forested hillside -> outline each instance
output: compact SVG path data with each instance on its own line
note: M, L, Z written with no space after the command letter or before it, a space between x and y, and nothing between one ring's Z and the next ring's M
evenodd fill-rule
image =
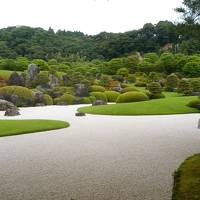
M155 52L159 53L165 45L170 44L171 50L187 53L199 52L200 48L199 42L196 42L187 35L183 37L183 35L178 28L179 27L168 21L162 21L155 25L149 23L144 25L142 29L138 30L135 30L123 33L109 33L103 32L97 35L92 36L79 32L72 32L59 30L56 32L51 28L47 31L41 28L33 28L24 26L16 27L11 27L0 29L0 57L5 58L15 58L21 56L31 59L39 58L47 60L53 58L57 58L61 57L68 58L72 60L81 59L87 60L98 59L108 60L130 54L136 52L144 53L151 52Z

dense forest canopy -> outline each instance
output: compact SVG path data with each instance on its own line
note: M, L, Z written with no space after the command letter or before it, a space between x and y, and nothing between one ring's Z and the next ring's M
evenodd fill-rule
M0 29L0 57L5 58L15 58L19 56L27 57L30 59L34 59L38 58L47 60L49 59L62 57L71 59L80 58L87 60L97 59L108 60L130 54L134 52L146 53L149 52L159 52L168 44L172 45L172 51L178 51L186 53L194 52L190 48L190 42L188 45L184 44L191 40L187 37L180 38L180 34L178 31L178 26L168 21L161 21L155 25L149 23L144 25L143 28L123 33L111 33L103 32L97 35L86 35L80 32L72 32L63 30L59 30L55 33L53 29L45 30L41 28L33 28L25 26L11 27ZM200 46L196 45L194 50L199 53ZM179 48L174 48L179 45Z

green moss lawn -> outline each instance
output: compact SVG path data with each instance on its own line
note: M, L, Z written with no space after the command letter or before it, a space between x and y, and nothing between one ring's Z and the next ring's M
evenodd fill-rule
M175 174L174 178L174 182L173 195L172 200L200 200L200 154L188 158L184 163L183 163Z
M114 115L155 115L176 114L196 113L200 112L197 109L188 107L187 104L191 101L197 99L197 97L193 96L189 96L191 97L169 97L162 99L152 100L141 102L131 103L115 104L99 106L92 106L80 108L77 111L91 114ZM169 96L177 95L175 94L168 93Z
M68 127L69 125L68 123L63 121L49 120L0 120L0 137L4 136L8 136L22 134L32 133L36 132L52 130L64 128Z

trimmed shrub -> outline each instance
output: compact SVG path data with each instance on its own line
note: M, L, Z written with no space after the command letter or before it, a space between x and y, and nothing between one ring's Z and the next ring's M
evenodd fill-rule
M200 100L198 99L196 100L191 101L186 105L189 107L196 108L200 109Z
M152 82L147 85L147 89L148 89L150 93L154 94L158 94L162 93L162 89L161 85L157 82Z
M103 93L106 95L108 102L116 102L117 99L120 94L119 92L113 91L107 91Z
M88 97L92 103L96 101L96 97L94 96L90 96Z
M135 83L135 86L138 87L146 87L147 85L147 83L145 82L139 81Z
M172 74L168 76L167 75L166 84L166 91L171 91L172 92L176 89L177 89L179 83L179 79L176 74Z
M191 95L192 93L192 89L190 81L187 79L183 79L179 82L178 91L178 92L182 93L187 96Z
M4 100L10 101L16 105L17 106L22 106L20 107L27 106L33 106L34 104L34 95L32 91L25 87L17 86L6 86L1 88L0 89L0 96L2 96Z
M129 84L123 83L121 85L122 88L130 87Z
M200 79L198 78L194 78L196 79L191 79L190 82L192 89L193 92L195 92L199 93L200 91Z
M106 90L104 87L96 85L92 85L90 88L90 91L93 92L105 92Z
M130 92L134 91L138 91L139 90L135 87L133 86L131 87L127 87L123 89L122 93Z
M54 99L54 103L58 105L73 105L75 103L76 99L73 95L68 94L64 94L64 95L58 98L56 98Z
M80 102L82 104L91 104L92 102L89 97L85 97L81 99Z
M44 94L43 98L45 106L46 105L53 105L53 99L51 98L52 97L47 94Z
M105 94L102 92L91 92L90 95L95 97L97 101L98 100L101 100L107 102L107 98Z
M147 92L146 94L149 98L150 99L158 99L165 98L165 95L162 93L152 94L154 93Z
M147 101L149 99L148 96L143 93L139 92L126 92L128 93L121 94L117 99L116 103L125 103L132 102Z
M127 81L130 83L135 83L136 81L136 76L133 74L129 74L127 78Z

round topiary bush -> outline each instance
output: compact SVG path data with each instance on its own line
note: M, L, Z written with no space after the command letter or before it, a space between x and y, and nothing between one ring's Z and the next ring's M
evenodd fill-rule
M98 85L93 85L90 87L90 91L93 92L104 92L107 90L103 87Z
M54 103L58 105L73 105L75 103L76 99L73 95L68 94L64 94L64 95L58 98L56 98L54 99Z
M92 102L89 97L85 97L81 99L80 102L82 104L91 104Z
M47 94L44 94L43 98L45 106L46 105L53 105L53 99L51 98L52 97Z
M165 95L162 93L153 93L147 92L146 94L149 98L150 99L158 99L165 98Z
M96 97L94 96L90 96L88 97L92 103L96 101Z
M107 91L103 93L106 95L108 102L116 102L117 99L120 94L119 92L113 91Z
M139 81L135 83L135 86L138 87L146 87L148 85L146 84L148 83Z
M200 100L198 99L196 100L191 101L186 105L189 107L196 108L200 109Z
M122 93L130 92L134 92L139 90L135 87L133 86L131 87L127 87L123 89Z
M29 89L25 87L17 86L7 86L0 88L0 96L4 97L2 98L13 103L17 106L22 106L20 107L27 106L33 106L35 101L33 92Z
M134 102L145 101L149 100L148 96L141 92L126 92L128 93L121 94L117 99L116 103L125 103Z
M105 94L102 92L91 92L90 95L95 97L97 101L98 100L101 100L107 102L107 98Z

